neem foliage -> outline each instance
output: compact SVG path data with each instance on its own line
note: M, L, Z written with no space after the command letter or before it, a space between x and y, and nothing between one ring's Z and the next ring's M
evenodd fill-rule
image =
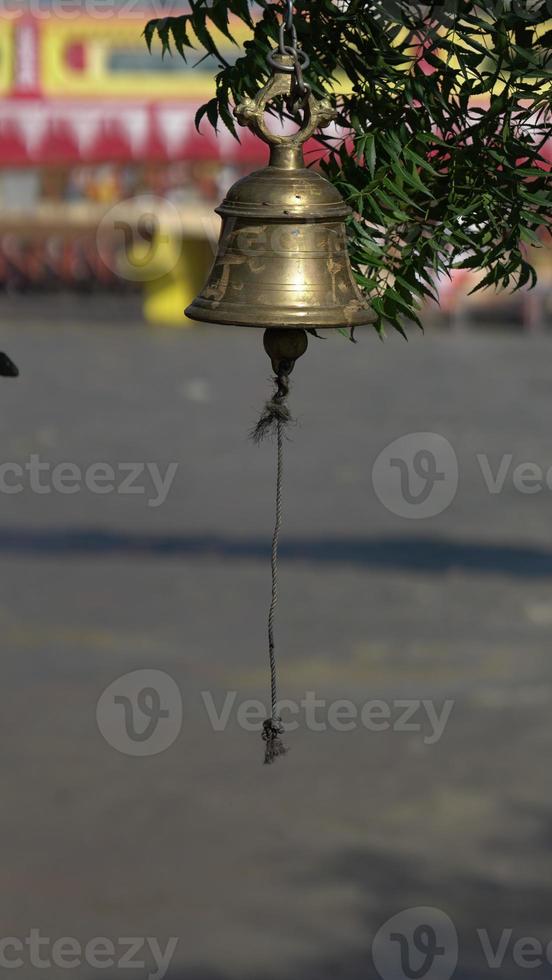
M345 141L318 137L328 151L321 167L354 209L351 221L351 253L355 274L379 315L378 330L387 319L400 331L403 317L417 320L416 311L425 297L433 295L435 275L460 267L483 271L480 287L520 288L537 280L528 258L527 245L537 244L552 215L551 175L541 150L552 135L552 0L499 0L485 4L462 0L445 0L438 4L421 4L398 0L297 0L295 20L300 42L311 58L308 79L316 95L333 91L341 125L351 134ZM173 45L183 58L214 54L221 66L216 78L216 96L198 112L215 127L221 122L236 134L231 108L245 95L254 96L268 76L266 53L275 46L283 11L279 5L238 0L192 0L190 14L151 21L144 32L149 46L157 33L166 52ZM250 27L253 33L235 64L227 64L213 37L213 27L233 41L230 14Z

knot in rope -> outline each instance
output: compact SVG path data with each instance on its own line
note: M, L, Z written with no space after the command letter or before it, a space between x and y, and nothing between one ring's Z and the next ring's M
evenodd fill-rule
M262 738L265 743L265 753L264 764L272 764L278 756L283 755L288 751L284 745L280 737L284 731L280 718L274 718L266 719L263 724Z
M252 433L253 442L259 443L269 436L273 436L279 425L287 425L293 420L285 400L289 393L289 375L285 361L278 373L274 378L275 390L271 398L266 402L262 413Z

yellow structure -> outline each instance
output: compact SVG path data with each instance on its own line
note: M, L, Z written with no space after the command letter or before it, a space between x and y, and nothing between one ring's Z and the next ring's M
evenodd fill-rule
M160 264L160 276L144 282L144 300L143 309L145 318L153 325L180 326L192 326L193 322L185 316L184 310L192 301L203 286L213 259L211 244L204 239L192 238L181 239L168 233L165 243L160 246L159 258ZM163 265L170 270L163 271ZM157 264L155 259L152 268Z
M120 260L119 269L121 276L143 283L143 306L144 315L149 324L180 327L194 325L183 312L203 286L213 259L212 245L206 236L192 235L175 228L160 226L153 234L149 241L144 239L140 244L134 244Z

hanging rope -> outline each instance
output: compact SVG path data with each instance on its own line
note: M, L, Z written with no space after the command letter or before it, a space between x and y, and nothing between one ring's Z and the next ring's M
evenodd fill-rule
M272 579L271 598L268 619L268 635L271 693L271 714L263 724L262 737L265 743L264 764L272 764L278 756L285 754L287 750L281 739L284 729L277 711L277 673L274 632L275 611L278 600L278 550L282 516L283 452L283 442L285 427L291 420L289 409L285 403L289 390L288 365L283 361L275 380L276 390L272 398L268 401L252 434L253 440L258 444L268 435L276 433L277 447L276 501L275 516L275 523L272 541L271 560L271 575Z

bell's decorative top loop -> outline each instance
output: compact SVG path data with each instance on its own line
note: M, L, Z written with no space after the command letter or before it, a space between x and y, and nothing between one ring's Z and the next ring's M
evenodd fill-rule
M293 56L281 53L277 50L272 53L271 63L274 69L274 74L253 100L247 97L234 109L234 114L240 124L247 127L272 148L271 163L275 164L284 160L286 155L281 150L299 151L303 144L312 136L316 129L323 128L336 118L336 111L327 99L316 100L309 90L303 100L304 118L299 130L293 134L285 135L272 133L267 126L264 118L267 105L273 99L284 96L289 99L292 95L293 87L293 77L289 70L294 64ZM296 164L298 153L291 152L287 157Z

